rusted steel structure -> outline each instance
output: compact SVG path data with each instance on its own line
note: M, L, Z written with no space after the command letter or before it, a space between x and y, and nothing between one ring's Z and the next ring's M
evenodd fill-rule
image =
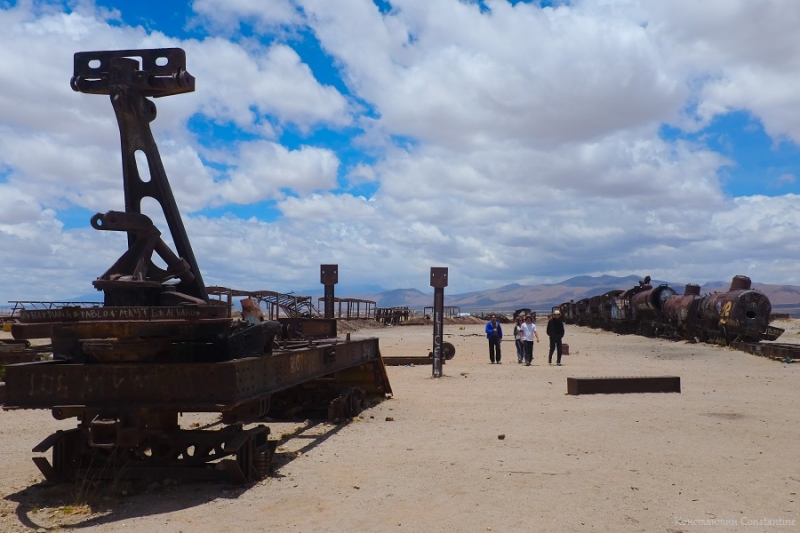
M58 301L39 301L13 300L8 302L14 304L11 310L10 317L17 317L22 310L41 309L39 310L67 307L77 307L82 308L97 307L102 305L102 302L80 302Z
M366 394L384 397L392 393L376 340L307 342L300 348L281 343L285 325L273 320L234 321L228 304L209 297L165 173L149 124L157 115L152 99L194 90L194 78L186 72L184 51L175 49L86 52L75 53L72 88L80 92L110 96L121 132L125 210L94 215L90 222L96 230L126 232L129 249L92 284L104 293L103 305L90 308L67 306L22 311L11 332L16 339L51 338L54 360L6 366L5 409L50 409L56 419L78 418L78 427L51 435L33 449L40 454L52 449L52 461L40 456L33 459L48 480L61 481L87 477L134 477L213 478L223 475L237 482L250 482L269 473L274 444L265 425L244 426L269 412L272 417L309 401L322 402L332 417L351 416L359 409ZM222 430L180 428L178 415L183 412L218 412L224 425ZM176 251L170 249L150 219L141 212L141 202L146 196L161 204ZM146 157L147 169L139 167L135 156L139 151ZM167 265L165 270L154 265L154 253Z
M749 353L786 363L793 363L800 362L800 345L796 344L780 343L759 343L733 342L730 347Z
M334 317L345 319L367 319L374 320L376 317L376 302L371 300L354 298L345 298L333 297L334 307ZM325 297L320 297L318 300L320 306L324 305Z
M396 325L404 321L408 321L411 315L411 311L408 307L400 306L395 307L381 308L376 308L375 313L375 319L380 322L387 324Z
M761 292L751 288L751 280L745 276L735 276L728 291L700 295L700 286L693 284L687 284L682 295L666 285L652 286L648 275L638 286L625 290L615 290L599 296L577 302L562 303L559 307L567 323L602 328L622 333L636 333L649 336L663 336L727 344L742 342L774 341L783 333L782 329L770 326L771 306L769 299Z
M442 310L443 317L448 318L452 318L460 316L460 307L456 306L444 306ZM429 306L428 307L424 307L423 312L424 316L433 316L435 311L435 307Z
M208 294L220 301L225 300L229 308L233 308L233 299L237 297L249 298L256 301L259 308L262 304L267 312L262 311L264 318L270 320L277 320L283 317L290 318L306 318L322 316L313 303L313 297L264 290L256 291L248 291L216 286L207 287Z
M5 365L23 362L30 362L39 360L42 353L40 350L33 349L30 342L26 340L7 340L0 340L0 366Z
M429 352L428 356L395 356L383 357L384 364L387 366L424 365L432 365L433 352ZM442 342L441 346L442 360L443 365L455 356L455 347L452 343L446 342Z
M248 291L215 286L207 288L209 295L217 297L221 301L224 296L229 310L233 310L234 298L240 298L242 320L249 323L253 324L267 320L272 320L282 324L281 337L284 345L293 341L337 337L336 319L328 319L320 317L315 308L310 306L311 312L300 312L306 306L297 302L305 302L310 305L311 297L296 297L290 294L277 293L270 291ZM262 304L267 308L267 313L261 308Z

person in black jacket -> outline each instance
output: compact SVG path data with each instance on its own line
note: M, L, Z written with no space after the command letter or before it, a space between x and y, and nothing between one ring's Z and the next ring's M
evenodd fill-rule
M557 365L561 367L562 347L562 339L564 335L564 325L562 320L560 311L556 310L548 322L546 332L550 341L550 345L548 363L552 364L553 351L557 351Z

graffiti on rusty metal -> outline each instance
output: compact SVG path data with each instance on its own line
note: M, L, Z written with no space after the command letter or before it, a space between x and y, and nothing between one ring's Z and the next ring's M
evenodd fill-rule
M219 309L184 306L164 307L135 307L111 307L75 308L67 307L42 310L21 310L19 318L20 322L29 323L64 321L109 321L118 320L133 321L197 319L206 318L215 318L225 313Z

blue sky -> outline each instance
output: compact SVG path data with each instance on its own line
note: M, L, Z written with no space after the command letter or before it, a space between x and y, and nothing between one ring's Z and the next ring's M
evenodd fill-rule
M797 145L788 139L773 139L766 133L760 120L745 111L733 111L716 117L711 123L698 132L685 132L665 124L660 135L667 140L681 139L705 145L730 159L730 164L719 171L723 190L733 197L757 195L774 196L800 192L800 186L797 182L797 175L800 168L800 152Z
M539 2L428 0L326 2L322 0L143 2L37 1L0 3L0 22L8 29L0 39L7 65L0 69L0 243L7 252L0 262L6 284L0 299L58 299L91 292L91 282L123 252L119 239L89 229L90 215L121 207L122 189L117 128L108 100L68 90L74 51L178 46L186 50L188 70L198 79L196 92L157 100L159 115L152 128L206 282L245 289L298 290L316 285L320 263L339 263L343 287L426 288L430 266L449 266L451 290L462 292L516 283L549 283L577 275L636 274L697 284L743 274L765 283L799 283L797 232L800 79L794 67L800 44L794 30L800 19L800 6L787 0L771 0L756 7L716 0L701 3L679 0L667 7L655 0Z

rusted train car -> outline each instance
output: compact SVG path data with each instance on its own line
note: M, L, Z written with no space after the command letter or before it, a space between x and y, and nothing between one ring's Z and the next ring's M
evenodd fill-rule
M652 286L648 276L636 286L623 291L613 291L574 303L562 303L559 307L567 323L597 327L620 333L636 333L649 336L661 335L707 342L720 342L726 344L734 342L758 342L762 340L776 340L784 331L769 325L772 307L768 297L751 286L751 280L745 276L734 276L728 291L701 295L699 285L687 284L682 295L667 285Z

